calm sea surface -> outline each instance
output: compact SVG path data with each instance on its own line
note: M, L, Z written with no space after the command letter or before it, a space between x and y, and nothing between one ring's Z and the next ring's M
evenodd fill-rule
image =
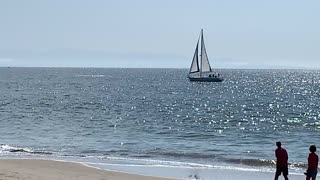
M208 167L218 165L259 169L273 168L275 141L281 141L288 152L292 169L303 169L307 161L308 149L310 144L320 145L320 71L306 70L219 70L226 80L221 83L203 83L189 82L187 76L188 69L104 69L82 68L0 68L0 157L71 157L89 159L98 159L102 162L114 159L155 163L184 163L190 165Z

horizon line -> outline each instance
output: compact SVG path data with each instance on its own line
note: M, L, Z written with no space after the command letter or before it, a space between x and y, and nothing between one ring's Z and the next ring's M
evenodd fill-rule
M0 68L79 68L106 69L190 69L187 67L183 68L175 67L106 67L88 66L4 66L0 65ZM278 68L272 68L268 67L264 68L246 68L236 67L233 67L229 68L214 68L214 70L320 70L320 68L314 68L300 67L296 67Z

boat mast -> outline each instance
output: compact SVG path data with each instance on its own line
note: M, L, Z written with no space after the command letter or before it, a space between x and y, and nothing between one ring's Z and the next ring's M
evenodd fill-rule
M202 52L203 46L203 29L201 29L201 47L200 60L200 79L202 76L202 56L203 50Z

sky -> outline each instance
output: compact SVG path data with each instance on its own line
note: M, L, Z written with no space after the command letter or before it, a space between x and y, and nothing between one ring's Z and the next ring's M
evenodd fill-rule
M190 68L193 54L201 29L204 29L204 34L207 52L212 68L307 68L320 69L320 0L314 0L186 0L27 0L0 0L0 66L45 67L103 67L152 68Z

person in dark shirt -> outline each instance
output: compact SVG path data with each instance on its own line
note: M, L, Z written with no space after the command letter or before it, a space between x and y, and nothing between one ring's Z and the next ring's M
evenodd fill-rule
M311 177L313 179L311 180L316 180L317 171L318 167L318 155L314 152L316 152L316 147L315 145L311 145L309 149L311 153L309 154L308 159L308 168L306 174L305 172L306 178L306 180L310 180Z
M281 142L276 142L277 148L275 151L275 155L277 160L276 165L276 171L275 175L274 180L278 180L278 179L281 174L282 173L285 179L285 180L289 180L288 177L288 156L287 151L283 148L281 146Z

